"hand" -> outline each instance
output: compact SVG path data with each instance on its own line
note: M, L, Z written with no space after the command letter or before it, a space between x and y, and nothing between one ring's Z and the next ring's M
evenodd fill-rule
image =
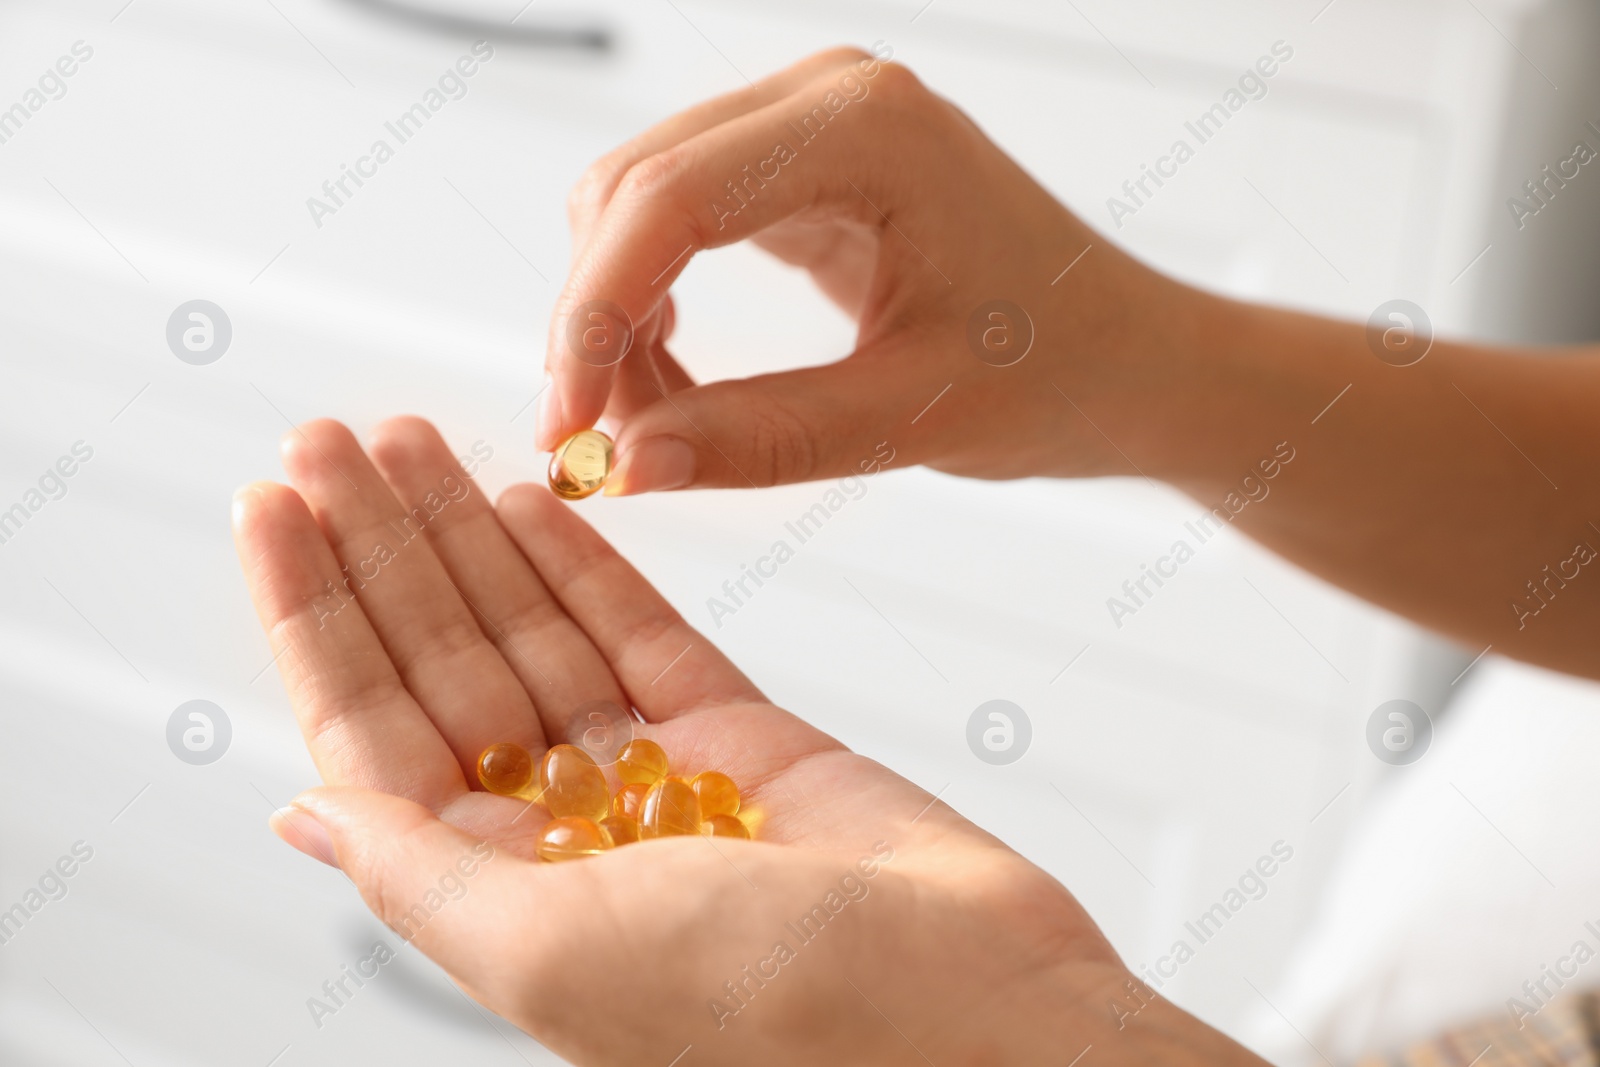
M576 259L551 321L539 438L544 449L604 417L618 431L618 467L606 492L620 494L693 486L757 486L855 474L883 458L983 478L1135 472L1113 441L1145 432L1151 411L1105 436L1091 419L1117 418L1152 381L1176 377L1157 362L1180 348L1206 305L1197 294L1144 268L1093 235L953 106L930 92L904 67L846 48L814 56L763 81L675 116L603 158L582 178L569 203ZM697 252L746 240L809 272L819 289L860 323L855 350L839 363L697 387L667 349L674 313L667 289ZM979 309L1003 299L1023 312Z
M1127 973L1096 927L1061 885L913 785L775 707L568 507L537 486L515 486L492 508L429 424L405 417L378 427L367 455L342 425L316 421L285 437L284 463L295 488L259 482L237 494L233 519L241 562L310 750L328 787L307 791L272 822L289 844L343 869L378 916L441 965L472 996L577 1064L668 1064L691 1044L695 1064L1066 1062L1086 1043L1174 1062L1233 1062L1245 1053L1159 999L1118 1026L1112 998L1128 1002ZM531 860L530 843L547 817L542 808L473 789L475 757L489 743L512 739L534 752L583 732L578 706L599 698L639 710L638 734L658 741L681 770L722 769L738 782L759 828L757 841L680 837L632 844L593 859L550 865Z

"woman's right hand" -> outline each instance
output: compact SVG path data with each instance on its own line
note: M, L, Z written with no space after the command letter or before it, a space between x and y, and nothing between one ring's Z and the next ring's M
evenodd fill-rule
M862 473L892 462L987 478L1134 472L1103 431L1105 404L1163 371L1150 362L1182 347L1166 340L1190 330L1196 296L1103 243L957 110L880 50L878 55L851 49L823 52L747 88L674 116L594 164L569 202L576 260L551 320L538 443L545 449L605 416L618 433L618 468L606 492L620 495L673 488L762 486ZM747 379L696 385L667 350L674 313L667 289L697 252L746 240L809 273L820 290L859 322L855 351L837 362Z

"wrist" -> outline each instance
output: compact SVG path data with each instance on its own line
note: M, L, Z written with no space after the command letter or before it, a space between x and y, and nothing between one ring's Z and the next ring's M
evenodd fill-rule
M1166 1000L1119 965L1076 965L1065 966L1015 1002L1019 1010L1008 1014L1008 1029L1018 1040L1001 1061L1024 1063L1068 1063L1091 1047L1094 1061L1103 1064L1161 1063L1170 1067L1262 1067L1263 1061L1236 1042Z
M1202 500L1234 490L1242 479L1288 454L1318 411L1351 379L1348 352L1351 337L1310 316L1238 302L1188 286L1134 263L1135 275L1119 284L1097 349L1079 357L1080 397L1072 397L1111 448L1105 474L1137 474L1172 485Z
M1042 379L1027 386L1044 400L1045 434L1052 442L1051 469L1039 472L1060 477L1132 475L1177 483L1222 463L1222 457L1210 455L1214 431L1204 416L1226 371L1218 357L1229 350L1225 339L1237 332L1238 306L1163 275L1112 246L1097 246L1076 270L1051 291L1040 335L1053 342L1046 352Z

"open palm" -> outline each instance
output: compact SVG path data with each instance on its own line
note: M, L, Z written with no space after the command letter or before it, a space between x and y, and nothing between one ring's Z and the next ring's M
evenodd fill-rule
M1059 884L920 789L774 706L585 523L541 486L517 486L491 507L429 424L405 417L379 426L367 453L341 424L315 421L286 436L283 461L295 488L258 482L235 498L235 536L250 588L325 788L308 792L274 822L285 840L344 869L379 916L438 962L471 994L576 1063L665 1063L692 1045L695 1063L921 1062L932 1052L996 1047L972 1027L1069 986L1114 988L1126 975L1097 929ZM613 747L618 729L660 742L678 771L722 770L740 784L758 840L694 837L641 842L580 863L538 864L530 845L548 816L539 806L477 790L473 769L484 746L509 739L536 753L596 730L595 707L635 708L642 719L599 720Z

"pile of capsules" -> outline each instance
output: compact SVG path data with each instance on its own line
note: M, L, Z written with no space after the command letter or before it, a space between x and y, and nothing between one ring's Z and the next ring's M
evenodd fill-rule
M689 779L671 774L665 751L648 739L632 739L622 748L614 765L622 786L612 795L603 772L586 750L565 743L550 748L537 765L527 751L514 743L500 742L485 749L477 764L478 778L487 791L543 804L554 817L539 834L535 850L542 861L562 861L596 855L611 848L658 837L700 835L749 839L752 835L739 815L741 800L736 784L724 773L704 771Z

